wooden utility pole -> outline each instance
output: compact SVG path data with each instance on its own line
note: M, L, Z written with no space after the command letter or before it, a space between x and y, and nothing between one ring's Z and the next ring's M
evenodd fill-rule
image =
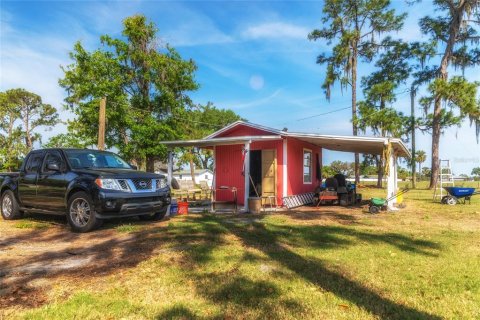
M416 187L416 145L415 138L415 89L412 85L410 92L411 102L411 120L412 142L412 157L411 161L412 177L412 188L415 189Z
M105 132L106 112L106 97L104 97L100 100L99 117L99 122L98 143L98 150L105 150Z

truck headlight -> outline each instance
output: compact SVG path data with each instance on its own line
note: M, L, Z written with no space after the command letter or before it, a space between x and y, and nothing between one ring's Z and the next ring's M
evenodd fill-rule
M122 190L122 189L118 182L114 179L101 179L99 178L95 180L95 182L100 188L110 190Z
M161 179L156 179L156 188L157 190L165 188L168 186L167 179L165 178L159 178Z

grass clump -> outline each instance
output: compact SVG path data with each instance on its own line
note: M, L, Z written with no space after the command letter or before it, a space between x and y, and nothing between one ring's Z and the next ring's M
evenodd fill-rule
M49 223L33 221L31 220L22 220L15 222L14 227L18 229L46 229L50 227L50 225Z
M115 229L117 232L124 233L131 233L140 231L142 229L141 225L130 224L130 223L128 224L122 224L115 227Z

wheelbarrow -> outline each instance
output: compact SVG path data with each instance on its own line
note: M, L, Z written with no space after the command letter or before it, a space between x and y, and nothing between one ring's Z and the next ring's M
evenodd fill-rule
M371 198L369 204L369 212L372 214L376 214L383 210L383 211L387 210L387 206L389 201L392 200L398 196L404 194L410 190L406 188L401 190L387 199L381 198Z
M471 196L475 195L480 194L480 192L475 192L475 188L453 187L444 187L448 194L441 199L441 203L451 205L456 205L462 198L464 205L468 200L470 204L471 198Z

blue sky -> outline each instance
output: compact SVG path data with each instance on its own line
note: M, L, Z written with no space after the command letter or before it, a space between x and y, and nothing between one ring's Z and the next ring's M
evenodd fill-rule
M290 131L298 131L345 135L351 134L350 110L345 110L305 120L300 119L348 107L350 102L349 91L342 92L336 85L331 101L327 101L321 89L325 68L314 63L318 54L329 49L326 43L308 41L307 34L313 29L321 26L322 1L239 1L235 2L211 1L172 2L168 1L123 1L119 2L77 1L7 1L1 0L0 90L23 87L42 96L44 100L60 109L65 93L58 85L58 79L63 75L60 66L70 63L68 53L78 39L90 50L99 47L99 35L106 34L120 36L123 18L140 12L150 18L159 28L160 41L174 46L185 59L193 59L198 65L196 76L201 88L190 96L198 103L212 102L218 107L231 109L252 122L279 128L288 127ZM440 158L451 159L455 174L470 173L472 167L480 166L480 147L476 142L474 130L467 122L461 128L450 128L442 138ZM409 14L404 30L393 35L406 40L423 39L418 27L418 18L432 11L431 2L424 1L409 8L403 1L395 1L394 5L399 11L408 10ZM327 163L336 159L352 161L353 156L347 153L327 152L324 159ZM397 107L409 114L409 92L397 95ZM431 136L418 133L419 147L429 153ZM60 125L42 133L45 139L66 129ZM373 70L370 64L361 64L360 75L366 75ZM465 75L472 80L480 80L480 75L472 70ZM71 115L62 109L61 118L66 121Z

